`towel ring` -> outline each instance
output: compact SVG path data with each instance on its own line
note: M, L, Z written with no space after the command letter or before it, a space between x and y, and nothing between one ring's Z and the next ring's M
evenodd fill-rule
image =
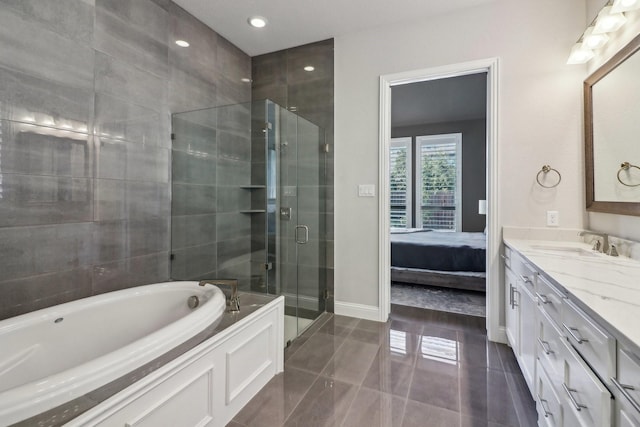
M553 168L548 165L543 165L540 171L537 173L536 178L537 183L541 186L545 188L552 188L557 187L560 183L562 178L560 172L557 170ZM545 185L541 182L540 177L542 173L546 174L552 171L554 172L558 175L558 179L557 182L553 185Z
M636 184L628 184L622 181L620 177L620 173L623 171L629 170L631 168L635 168L640 170L640 167L636 165L631 164L628 162L623 162L620 168L617 173L617 178L620 183L625 186L630 187L635 187L640 186L640 183Z

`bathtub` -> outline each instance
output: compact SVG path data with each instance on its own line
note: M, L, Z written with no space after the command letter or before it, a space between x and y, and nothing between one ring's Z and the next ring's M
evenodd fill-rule
M214 327L221 319L225 309L225 296L216 286L199 287L196 282L168 282L132 288L87 298L0 321L0 425L9 425L29 418L83 396L131 372L168 352L208 328ZM191 296L198 296L199 306L191 310L187 302Z

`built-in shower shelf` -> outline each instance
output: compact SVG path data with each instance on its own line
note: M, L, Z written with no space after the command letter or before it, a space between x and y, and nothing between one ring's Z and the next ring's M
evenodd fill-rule
M253 209L251 210L241 210L240 213L247 214L265 213L267 211L263 209Z
M267 187L264 185L244 185L239 188L251 190L256 189L263 189Z

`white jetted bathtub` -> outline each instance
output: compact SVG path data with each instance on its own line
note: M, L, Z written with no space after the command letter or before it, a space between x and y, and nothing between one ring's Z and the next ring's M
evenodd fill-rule
M225 296L216 286L199 287L197 282L169 282L138 287L87 298L0 321L0 425L7 425L26 419L80 397L136 369L173 349L221 319L225 309ZM193 296L198 297L199 305L193 309L189 307L188 299Z

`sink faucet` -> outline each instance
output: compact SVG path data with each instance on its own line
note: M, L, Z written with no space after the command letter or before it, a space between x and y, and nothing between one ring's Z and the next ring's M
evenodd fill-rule
M204 286L207 284L218 286L222 290L225 295L227 299L227 303L230 312L235 313L240 311L240 306L238 293L237 289L238 283L238 279L211 279L209 280L203 280L199 282L199 286Z
M600 252L607 254L608 254L609 249L609 245L608 234L604 233L597 232L591 231L582 231L578 233L579 236L590 235L595 236L602 237L603 241L602 242L601 250Z

